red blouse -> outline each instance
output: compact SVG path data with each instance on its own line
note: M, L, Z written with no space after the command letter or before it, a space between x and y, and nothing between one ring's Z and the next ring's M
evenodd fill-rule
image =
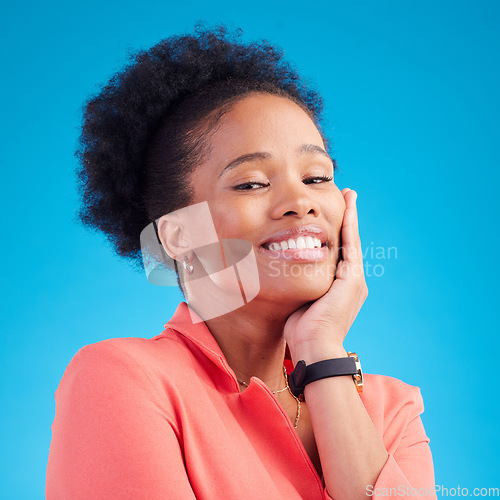
M246 391L240 392L236 377L211 333L203 322L192 325L187 304L182 302L161 334L151 339L135 338L116 338L85 346L74 357L68 366L56 392L56 412L53 424L46 483L46 499L207 499L330 499L289 418L275 397L260 379L253 377ZM420 416L424 408L419 388L390 377L365 374L365 390L360 396L389 453L389 457L375 484L366 490L374 496L426 496L435 500L433 462L426 434Z

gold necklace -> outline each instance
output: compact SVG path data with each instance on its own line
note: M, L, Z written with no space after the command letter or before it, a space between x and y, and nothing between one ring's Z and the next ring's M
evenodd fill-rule
M295 396L292 392L288 384L287 383L288 390L289 392L292 396L297 402L297 412L294 425L294 428L297 429L300 417L301 403L300 399Z
M277 394L283 392L287 390L290 394L297 402L297 411L294 424L294 428L297 429L300 417L301 403L299 399L292 393L289 386L287 374L285 366L283 366L283 371L286 383L286 385L283 389L272 391L271 390L272 394ZM249 384L237 378L238 383L246 387L250 386Z

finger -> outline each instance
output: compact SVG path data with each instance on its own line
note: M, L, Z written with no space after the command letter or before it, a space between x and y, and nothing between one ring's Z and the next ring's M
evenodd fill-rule
M359 264L362 260L361 244L359 235L358 222L356 203L357 194L355 191L350 190L345 196L346 204L346 209L344 216L342 227L342 249L343 259L347 261ZM348 193L352 191L352 195Z
M361 243L359 233L358 213L357 204L357 199L358 195L356 191L352 191L356 194L351 198L353 198L351 202L351 207L354 211L354 230L355 238L360 248L361 248Z

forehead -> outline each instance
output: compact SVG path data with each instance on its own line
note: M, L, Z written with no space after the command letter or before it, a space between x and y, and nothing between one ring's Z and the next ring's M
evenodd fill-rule
M208 154L192 173L190 177L190 183L193 190L193 201L206 201L217 194L217 184L224 169L238 158L257 153L264 153L264 157L271 158L281 167L294 164L300 155L300 149L303 145L316 146L324 150L323 139L315 124L306 112L298 105L287 98L266 94L253 94L238 101L220 120L218 126L208 139L209 145L207 149Z
M258 147L265 148L270 151L275 148L307 142L323 146L322 137L313 121L309 116L299 105L287 98L268 94L253 94L240 100L221 118L218 129L212 137L212 146L215 146L214 151L221 150L238 150Z

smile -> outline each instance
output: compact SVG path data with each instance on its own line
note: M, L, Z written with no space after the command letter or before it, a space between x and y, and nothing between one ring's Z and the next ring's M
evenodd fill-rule
M328 249L326 245L321 246L323 247L303 248L292 248L284 249L280 248L274 250L265 248L264 246L260 246L258 249L259 254L274 260L283 260L293 262L319 262L327 259L327 253Z
M323 261L327 259L328 245L327 233L321 226L314 224L309 224L300 226L290 227L277 232L265 239L258 248L259 254L274 260L284 260L296 262L308 262Z
M296 238L291 238L277 242L272 242L264 244L263 247L269 250L276 251L276 250L299 249L307 249L320 248L322 247L322 243L320 239L316 237L308 236L300 236Z

